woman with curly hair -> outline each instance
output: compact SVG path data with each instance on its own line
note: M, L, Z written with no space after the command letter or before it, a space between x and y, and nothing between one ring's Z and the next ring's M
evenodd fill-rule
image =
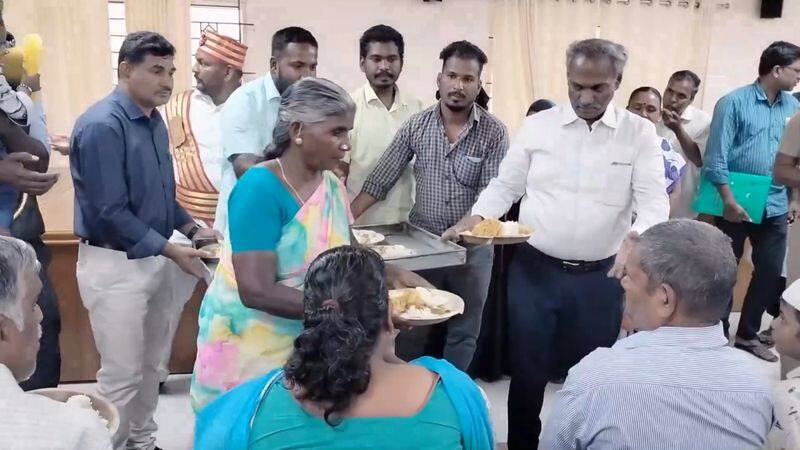
M357 448L404 449L410 448L488 450L493 449L493 438L484 397L477 386L468 376L445 361L423 356L409 364L394 357L394 335L386 283L386 268L380 257L370 249L342 246L322 253L312 262L305 279L303 323L304 329L294 342L294 351L284 368L236 388L202 411L197 422L195 449L334 449Z

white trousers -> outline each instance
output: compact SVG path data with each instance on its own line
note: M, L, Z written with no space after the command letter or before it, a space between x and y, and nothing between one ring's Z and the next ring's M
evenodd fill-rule
M170 260L162 256L131 260L123 252L91 246L81 243L78 251L77 279L82 301L88 312L95 343L101 359L101 367L97 374L98 392L114 403L120 414L120 430L116 435L114 445L116 449L136 449L153 450L155 443L154 432L158 429L153 417L158 401L159 368L167 348L171 345L170 320L176 308L172 286L176 279L193 279Z

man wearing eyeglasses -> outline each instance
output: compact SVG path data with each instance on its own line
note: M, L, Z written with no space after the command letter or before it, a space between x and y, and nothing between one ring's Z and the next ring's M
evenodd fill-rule
M764 311L777 311L782 287L781 275L786 247L788 200L786 186L772 183L759 225L754 223L746 211L735 199L729 183L730 172L772 176L775 159L786 124L800 106L800 102L789 93L800 82L800 47L787 42L779 41L773 43L762 52L759 65L759 77L754 83L734 90L719 100L714 111L706 153L704 176L717 187L724 204L723 217L716 217L716 225L732 239L733 250L737 260L741 258L745 239L752 243L754 272L745 297L734 346L773 363L779 359L768 348L775 343L768 334L758 334Z

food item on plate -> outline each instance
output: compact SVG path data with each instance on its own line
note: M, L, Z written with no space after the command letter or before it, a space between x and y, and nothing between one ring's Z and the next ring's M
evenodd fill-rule
M401 315L405 318L412 319L433 315L443 315L449 313L447 298L434 291L421 287L400 289L390 291L389 296L392 306L394 312Z
M371 245L376 244L385 240L385 236L379 233L372 230L361 229L353 230L353 234L357 242L361 245Z
M514 236L527 235L531 234L531 229L515 221L502 222L493 218L488 218L480 222L471 231L471 235L482 238L490 238L510 236Z
M74 408L79 409L89 410L93 412L103 424L104 426L108 427L108 421L100 415L100 413L92 406L92 402L90 398L86 395L74 395L68 398L65 403L67 405Z
M480 237L496 237L500 235L502 231L502 222L496 219L492 218L486 218L475 226L471 231L473 235Z
M413 256L417 253L415 251L406 247L402 245L396 244L389 244L385 245L376 245L369 247L375 251L384 259L393 259L411 256Z

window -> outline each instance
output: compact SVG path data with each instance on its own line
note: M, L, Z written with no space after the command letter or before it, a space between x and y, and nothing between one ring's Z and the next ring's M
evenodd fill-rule
M111 57L112 85L117 86L117 74L119 50L126 35L125 6L124 0L111 0L108 4L109 30Z
M191 5L190 10L191 30L190 28L191 43L190 47L192 55L191 64L194 65L194 56L198 47L202 32L208 28L241 41L242 39L241 26L246 24L240 24L240 9L238 4L216 5L208 5L206 1L203 5ZM125 0L108 0L109 32L111 52L112 84L117 85L117 74L119 50L126 35ZM192 77L192 86L196 83ZM191 66L187 69L191 70Z

